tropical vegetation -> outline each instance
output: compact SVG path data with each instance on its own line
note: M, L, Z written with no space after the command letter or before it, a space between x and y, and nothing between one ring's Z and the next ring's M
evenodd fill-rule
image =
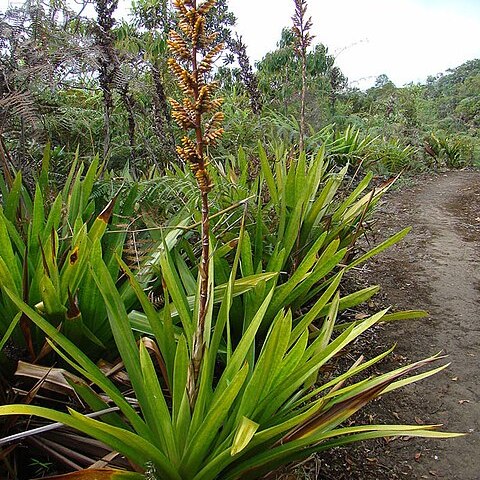
M306 0L292 2L293 28L285 28L277 48L252 67L226 0L174 0L136 0L129 20L115 21L116 0L94 0L95 17L84 14L87 3L29 1L0 13L0 196L0 456L3 478L30 478L58 472L61 478L173 479L259 479L281 466L338 446L373 438L403 436L450 438L459 434L439 431L439 425L369 425L353 423L355 413L382 395L428 377L448 367L440 353L381 374L375 368L395 347L368 358L354 358L340 373L331 366L378 323L423 318L427 312L382 310L360 318L348 313L371 299L380 287L348 288L344 280L349 273L406 236L407 228L382 243L366 247L361 241L377 203L404 171L472 166L479 157L479 60L475 60L422 84L398 88L384 76L365 92L352 88L324 45L314 43ZM29 465L21 461L23 444L28 447Z

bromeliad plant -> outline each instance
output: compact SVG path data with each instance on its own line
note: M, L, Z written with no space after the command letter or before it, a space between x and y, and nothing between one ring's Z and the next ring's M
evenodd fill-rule
M45 150L42 169L37 179L35 193L31 195L23 184L20 172L9 186L0 175L3 204L0 213L0 352L7 341L12 342L19 351L27 350L30 361L37 359L45 345L45 337L11 302L5 292L6 287L23 298L25 302L34 307L50 322L92 355L98 355L110 349L113 340L104 304L91 276L88 265L94 250L101 251L113 279L117 280L120 271L114 255L122 253L128 231L124 226L125 219L132 215L137 190L133 188L120 198L108 202L106 207L98 208L92 195L93 186L102 169L98 158L94 158L88 169L75 158L63 189L57 194L52 191L50 179L50 149L48 145ZM125 292L126 302L129 295Z
M106 413L98 420L84 416L73 410L65 413L34 406L16 405L0 406L0 415L36 415L77 429L103 442L127 457L139 469L149 471L152 477L164 480L256 479L280 465L304 458L315 452L365 439L403 435L448 438L456 435L435 431L435 426L358 425L348 426L342 425L368 402L388 392L430 376L446 367L442 366L407 377L411 373L442 359L438 355L382 375L357 378L360 374L381 361L391 350L371 359L359 358L344 372L332 377L321 372L329 371L329 362L368 329L385 319L385 311L347 326L335 334L337 311L342 300L337 291L343 273L338 274L331 285L301 321L294 321L290 310L279 309L266 336L259 331L272 301L273 290L269 291L238 343L234 345L230 332L234 284L243 244L240 238L230 278L219 308L207 310L206 322L211 328L206 331L204 355L199 368L199 385L195 402L191 401L188 383L193 355L191 339L182 334L176 339L169 308L160 314L153 308L141 287L126 266L119 260L146 313L160 353L157 357L161 367L157 369L143 342L138 343L131 330L128 316L120 296L104 265L92 272L106 304L113 333L138 402L139 411L131 405L115 385L81 350L11 292L12 301L52 339L52 348L84 377L106 394L102 397L84 383L74 384L78 395L94 410ZM330 305L319 330L312 334L309 329L318 311ZM117 471L103 471L104 478L115 478ZM167 267L162 270L167 277L175 274ZM113 405L119 408L119 415L107 408ZM186 308L181 304L173 304L178 311ZM200 297L197 293L195 310L199 307ZM130 478L144 478L142 474L132 474ZM185 322L182 328L188 332L189 324ZM209 286L214 282L210 275Z
M407 228L361 255L355 255L355 243L363 231L363 223L389 185L373 190L368 190L372 175L367 175L349 195L341 201L337 200L339 190L344 183L348 166L337 173L330 172L323 148L308 161L303 153L289 165L285 156L274 162L270 162L264 149L259 146L260 173L249 187L247 180L249 163L241 151L235 163L227 161L222 174L212 171L215 183L226 190L226 186L232 186L230 193L232 200L240 201L261 190L264 195L255 195L257 200L246 214L244 238L240 260L241 278L252 278L263 273L272 275L265 285L256 285L245 297L235 299L236 308L231 319L231 330L238 335L245 331L258 307L262 302L270 289L274 286L272 301L260 330L265 333L280 308L291 308L295 319L304 306L323 293L341 269L351 270L400 240L409 232ZM231 215L231 223L223 233L215 228L215 249L212 255L215 272L215 285L218 289L228 281L231 269L233 247L240 235L238 225L242 225L241 212L233 211ZM192 306L195 278L182 261L181 256L175 252L168 260L180 282L166 281L170 291L177 296L177 302ZM372 286L343 298L339 310L351 308L367 300L380 289ZM145 333L151 333L144 314L134 313L135 327ZM212 225L218 227L217 219L212 219Z
M259 172L254 178L250 178L251 163L241 148L237 157L229 157L210 172L216 186L213 204L217 210L228 204L246 202L245 232L241 257L241 278L250 278L263 273L275 275L264 286L255 285L245 297L235 299L236 310L231 319L232 332L238 337L249 324L257 307L261 304L271 287L275 284L272 301L260 330L265 334L279 308L291 307L295 319L299 315L303 307L325 291L341 268L351 270L400 240L409 232L408 227L361 255L356 248L357 239L363 234L365 222L381 197L390 188L391 182L374 189L370 186L373 174L367 174L349 194L341 195L347 188L348 164L338 172L330 166L325 147L320 148L316 155L307 157L303 152L293 160L283 149L279 149L273 159L269 157L265 149L259 144L258 149ZM239 227L242 223L242 209L236 209L223 216L211 219L215 249L212 255L215 272L215 287L220 288L227 282L231 269L233 246L239 237ZM169 289L177 295L177 302L181 302L193 309L193 296L195 292L195 270L190 271L177 250L168 260L181 282L167 284ZM365 301L378 292L379 287L372 286L341 299L340 310L351 308ZM132 316L132 326L144 333L151 333L145 314L134 312ZM419 312L411 312L411 317L417 317Z
M20 172L6 182L0 174L0 188L3 204L0 208L0 321L0 353L8 341L19 351L26 350L30 361L37 359L45 344L45 335L25 318L19 315L19 311L2 291L6 287L14 291L48 320L93 357L114 354L113 340L104 303L89 270L93 250L100 251L112 277L118 285L126 308L131 311L138 299L128 283L123 281L115 256L124 254L130 265L136 266L137 278L144 288L153 288L158 273L159 252L164 248L171 249L182 236L190 209L180 207L180 185L175 177L134 182L125 171L121 179L104 172L97 156L93 159L88 168L75 157L63 188L57 193L52 181L51 152L48 144L44 152L43 164L38 176L34 196L24 186ZM132 228L139 204L146 207L153 198L168 197L171 204L167 221L168 235L162 236L145 208L142 219L146 227L138 235ZM191 193L187 192L186 202L193 202ZM162 207L166 210L169 204L164 200ZM172 191L178 196L172 200ZM152 186L155 180L157 184L156 190Z
M364 164L366 167L374 169L379 172L385 174L398 173L407 169L415 168L415 162L416 148L411 145L404 146L399 139L382 139L378 138L368 146L368 155Z

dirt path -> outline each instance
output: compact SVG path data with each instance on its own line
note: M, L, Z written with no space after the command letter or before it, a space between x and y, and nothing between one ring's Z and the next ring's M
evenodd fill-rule
M359 421L379 423L443 423L445 430L470 433L463 438L443 441L407 438L390 441L380 440L334 451L318 459L314 475L309 465L308 477L324 480L374 480L415 479L480 480L480 172L454 171L417 182L416 186L390 193L378 208L374 230L375 244L410 224L414 229L403 242L380 255L361 273L359 282L382 285L382 293L375 306L393 305L397 309L426 309L431 318L384 326L358 346L359 352L377 353L396 342L398 346L385 368L392 368L442 351L449 355L450 367L436 376L382 398L361 414Z
M447 441L411 441L395 446L386 461L393 468L392 461L405 467L397 470L411 478L436 478L467 480L480 480L480 172L459 171L437 176L411 189L405 189L390 196L380 211L376 229L390 233L408 225L413 225L413 232L403 244L392 249L376 261L369 279L382 285L386 299L400 308L423 308L431 313L430 319L389 326L385 332L386 339L398 341L397 353L411 359L417 359L442 350L449 355L450 368L436 376L411 388L392 399L385 399L392 412L403 421L443 423L448 430L470 433L465 438Z

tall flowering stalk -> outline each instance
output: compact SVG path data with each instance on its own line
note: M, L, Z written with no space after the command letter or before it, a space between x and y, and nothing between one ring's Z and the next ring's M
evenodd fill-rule
M204 334L209 292L209 207L208 194L213 186L207 170L208 161L206 147L214 145L223 133L221 126L224 116L220 109L224 99L214 98L214 93L218 86L216 82L208 82L208 75L212 70L214 61L223 49L223 44L217 41L218 33L207 33L205 29L206 15L215 5L217 0L207 0L201 3L194 0L174 0L174 5L177 11L179 20L178 25L179 31L170 31L168 43L172 54L168 64L176 77L183 94L183 100L179 102L171 98L172 116L186 134L182 139L182 145L177 147L178 154L190 167L196 178L201 195L202 212L201 233L202 249L200 265L200 295L199 312L193 342L189 386L190 399L192 404L196 397L198 373L204 354Z
M292 17L293 25L292 29L295 36L295 50L301 61L302 71L301 111L300 112L300 134L299 145L300 151L304 151L304 145L306 128L305 115L306 93L307 69L307 50L311 43L314 37L309 32L312 26L311 16L306 20L307 0L294 0L295 4L295 15Z

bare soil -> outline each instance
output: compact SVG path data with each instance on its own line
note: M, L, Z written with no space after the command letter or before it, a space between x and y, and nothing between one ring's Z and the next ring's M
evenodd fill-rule
M377 210L373 231L375 244L410 224L414 229L403 242L375 258L369 266L357 275L356 282L382 285L382 292L373 307L393 305L395 309L426 309L430 314L429 318L382 326L354 348L370 355L397 342L395 353L383 368L392 368L442 351L448 355L449 368L431 378L381 398L359 416L356 421L383 423L444 424L444 430L467 433L465 437L441 441L409 438L371 441L354 447L337 449L296 468L296 478L367 480L418 479L480 480L480 183L480 171L453 171L416 181L416 185L389 193Z

